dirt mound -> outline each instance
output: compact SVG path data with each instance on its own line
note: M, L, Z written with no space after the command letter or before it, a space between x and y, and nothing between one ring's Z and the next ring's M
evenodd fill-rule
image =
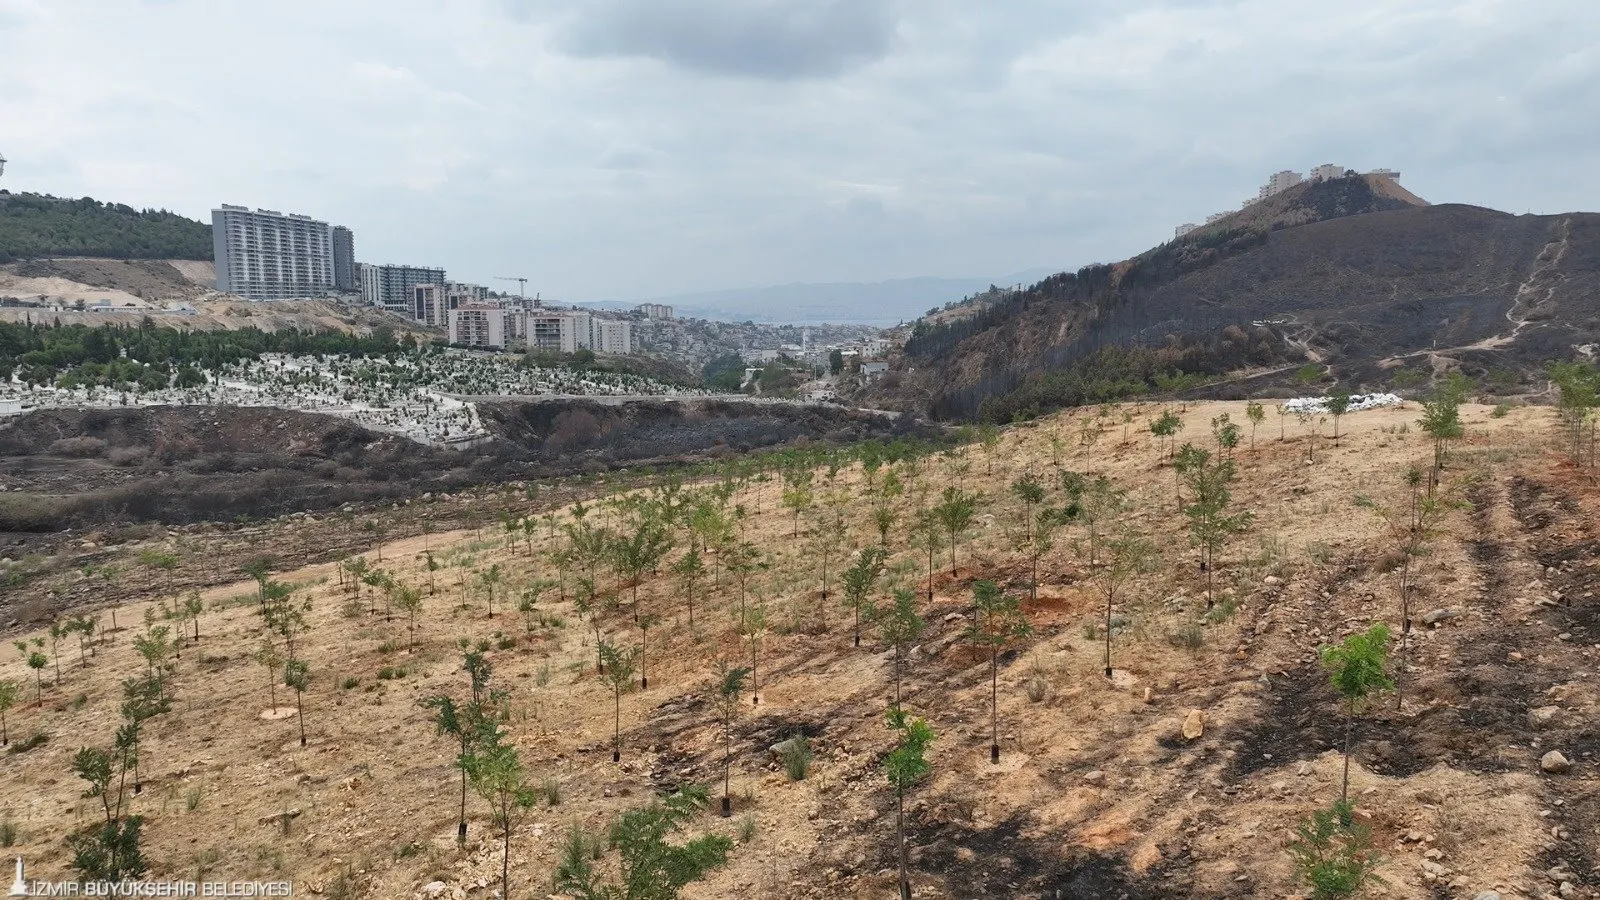
M35 281L70 282L90 290L88 294L102 295L108 292L125 294L148 301L194 299L207 292L208 288L192 281L167 262L158 260L68 259L31 260L16 263L0 269L0 292L26 296L42 292L28 289ZM47 295L57 295L60 291L46 290Z

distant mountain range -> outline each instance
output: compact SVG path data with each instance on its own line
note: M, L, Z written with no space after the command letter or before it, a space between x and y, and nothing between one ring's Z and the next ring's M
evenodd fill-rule
M1029 285L1057 270L1049 268L1038 268L996 277L951 278L922 277L870 282L801 283L761 287L685 293L626 302L591 304L601 308L630 308L638 303L651 302L672 305L677 316L732 321L802 324L835 323L889 326L914 319L937 307L986 290L991 286Z

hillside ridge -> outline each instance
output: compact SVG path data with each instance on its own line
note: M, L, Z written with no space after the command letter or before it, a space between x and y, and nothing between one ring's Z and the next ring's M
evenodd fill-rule
M1600 309L1600 214L1524 216L1462 204L1419 205L1377 193L1363 177L1295 187L1240 213L1116 264L1097 264L1049 278L949 324L914 326L899 364L868 398L945 418L1009 419L1067 405L1108 400L1160 387L1158 375L1175 371L1208 377L1254 372L1273 372L1287 391L1288 372L1308 361L1328 366L1325 375L1358 387L1391 387L1399 359L1417 362L1431 350L1428 369L1458 367L1477 378L1502 370L1529 383L1547 359L1565 358L1597 338ZM1519 299L1539 301L1512 334L1508 317ZM1535 299L1523 288L1537 272L1540 289Z

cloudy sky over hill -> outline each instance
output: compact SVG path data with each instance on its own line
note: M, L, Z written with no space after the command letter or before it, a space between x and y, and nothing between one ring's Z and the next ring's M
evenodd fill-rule
M171 208L202 219L220 201L306 213L355 228L360 259L446 265L457 278L528 275L531 289L571 299L629 298L742 285L933 276L992 276L1043 265L1065 268L1123 257L1170 237L1172 226L1239 203L1273 170L1325 163L1402 169L1402 183L1424 198L1535 212L1600 209L1600 25L1591 0L1349 0L1336 4L1275 0L1015 0L1003 4L929 0L345 0L218 3L207 0L0 0L0 152L11 160L0 186Z

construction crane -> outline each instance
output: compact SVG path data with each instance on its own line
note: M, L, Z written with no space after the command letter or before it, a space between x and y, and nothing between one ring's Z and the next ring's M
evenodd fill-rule
M528 278L517 276L495 276L496 280L515 281L519 283L519 298L525 300L525 288Z

